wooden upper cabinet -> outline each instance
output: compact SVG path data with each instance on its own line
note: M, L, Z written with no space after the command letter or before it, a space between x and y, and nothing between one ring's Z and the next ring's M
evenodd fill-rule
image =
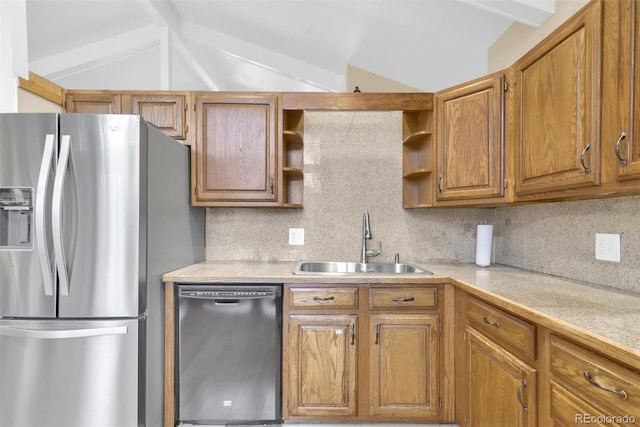
M146 120L154 124L165 134L175 139L186 140L185 112L186 108L185 95L181 94L144 93L140 94L123 95L123 111L142 116Z
M192 183L193 189L192 204L196 206L278 206L278 190L277 159L278 135L277 129L278 95L266 93L248 95L231 93L219 94L202 92L195 95L197 133L194 153L196 161L192 163Z
M107 91L70 91L65 94L65 108L67 112L72 113L110 114L117 114L121 113L121 95L119 94Z
M600 183L600 122L602 19L602 2L596 1L584 8L528 53L515 64L516 112L515 148L516 152L516 192L518 196L597 185Z
M186 93L163 91L135 91L80 91L72 90L66 92L66 111L70 113L115 114L132 114L139 115L145 120L157 126L161 132L175 139L182 140L187 139L186 116Z
M640 179L640 4L634 0L619 0L619 8L620 30L619 77L618 95L619 121L618 135L614 146L612 141L607 146L607 150L614 150L616 154L617 172L617 178L621 181L632 179Z
M437 184L436 195L437 201L480 199L494 199L504 197L504 146L503 141L504 73L497 73L437 93L435 109L437 134L436 144L437 158Z

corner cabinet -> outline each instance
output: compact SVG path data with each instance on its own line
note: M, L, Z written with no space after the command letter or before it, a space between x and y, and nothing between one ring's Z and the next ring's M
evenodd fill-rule
M516 112L515 126L516 174L516 193L519 199L533 200L547 197L546 192L600 185L600 115L603 23L602 2L594 1L575 15L515 64Z
M220 206L278 206L280 198L278 193L281 189L278 180L278 95L269 93L253 94L200 92L195 94L195 118L196 132L195 145L192 149L192 205L213 207Z
M505 197L504 138L504 106L505 78L503 73L497 73L437 93L435 102L436 132L436 173L437 177L436 204L450 206L463 204L462 201L471 201L477 205L484 201L494 204L508 201Z
M442 340L442 285L436 285L314 285L285 285L283 385L284 419L288 421L417 421L453 421L443 419L441 383L443 378L441 358Z

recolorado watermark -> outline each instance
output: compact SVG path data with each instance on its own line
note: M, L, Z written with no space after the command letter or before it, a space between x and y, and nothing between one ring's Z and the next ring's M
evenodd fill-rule
M576 413L575 416L575 423L587 425L592 424L610 424L614 423L619 424L634 424L636 420L635 416L627 414L625 415L596 415L585 413Z

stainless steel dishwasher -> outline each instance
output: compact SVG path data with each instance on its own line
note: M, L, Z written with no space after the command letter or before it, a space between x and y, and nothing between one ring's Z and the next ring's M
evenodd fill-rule
M176 319L176 359L177 372L176 385L176 424L274 424L282 422L281 399L282 298L282 285L234 284L214 285L182 284L176 286Z

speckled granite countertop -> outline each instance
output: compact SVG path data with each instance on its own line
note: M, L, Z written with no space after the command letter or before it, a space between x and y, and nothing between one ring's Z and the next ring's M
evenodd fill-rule
M383 283L392 281L396 283L451 283L493 303L523 315L544 326L567 328L619 346L632 357L637 357L640 363L640 294L628 292L568 279L505 266L478 267L473 264L414 263L433 272L433 275L354 275L296 275L292 274L296 262L251 262L229 261L205 261L165 274L162 279L167 282L212 283L231 282L276 283Z

